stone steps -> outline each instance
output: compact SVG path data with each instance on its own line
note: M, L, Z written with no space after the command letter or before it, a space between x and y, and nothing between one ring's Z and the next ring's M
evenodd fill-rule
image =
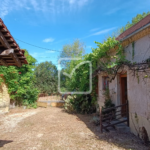
M107 127L107 130L105 130L106 132L115 132L115 131L119 131L119 132L130 132L130 128L127 125L126 121L125 123L120 123L120 124L114 125L114 127ZM110 122L110 124L114 124L117 123L118 121L124 121L126 118L121 118L120 120L114 120ZM104 126L109 125L105 122L103 123ZM108 130L108 131L107 130Z

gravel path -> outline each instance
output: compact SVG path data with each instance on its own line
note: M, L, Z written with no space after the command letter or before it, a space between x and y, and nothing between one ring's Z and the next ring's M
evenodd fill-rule
M85 115L69 114L65 112L60 108L49 107L47 108L42 108L27 110L19 109L15 109L11 110L9 114L5 115L1 115L0 120L0 134L1 132L0 141L0 149L5 150L121 150L125 149L146 150L150 150L150 147L145 147L138 138L131 134L120 133L116 132L100 134L99 127L94 126L91 121L92 115Z

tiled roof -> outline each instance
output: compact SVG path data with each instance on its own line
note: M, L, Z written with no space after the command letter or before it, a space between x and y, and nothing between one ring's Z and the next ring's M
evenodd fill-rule
M20 48L16 41L15 41L13 37L9 31L1 18L0 19L0 65L4 65L5 64L7 66L16 66L20 67L24 64L28 64L28 63L25 56L24 57L24 53L25 51L21 49Z
M123 39L131 34L141 28L145 26L150 23L150 14L148 15L137 23L125 31L116 38L116 40L120 40L119 41Z

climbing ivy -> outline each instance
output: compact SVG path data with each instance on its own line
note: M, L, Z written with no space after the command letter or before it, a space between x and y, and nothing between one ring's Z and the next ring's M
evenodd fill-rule
M132 61L134 58L135 52L134 48L135 44L136 43L132 42Z
M20 105L24 104L23 105L36 107L36 103L35 103L37 99L38 95L38 91L34 86L35 77L33 73L34 72L33 69L34 69L36 60L26 51L25 50L25 55L29 64L24 64L22 67L18 68L20 67L11 66L7 67L3 66L0 66L0 74L1 78L0 79L0 83L5 82L8 87L8 91L10 94L10 96L11 100L15 101L15 102Z

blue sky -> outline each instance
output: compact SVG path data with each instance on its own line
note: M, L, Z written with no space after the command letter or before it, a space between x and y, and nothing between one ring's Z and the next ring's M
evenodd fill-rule
M80 39L86 46L86 53L91 53L91 47L96 48L94 41L102 42L106 38L119 28L123 26L129 21L137 14L149 11L150 5L150 0L141 1L143 0L115 0L111 1L105 0L106 1L100 0L0 0L0 5L1 7L0 12L0 16L10 31L14 38L42 47L59 51L61 51L64 44L70 44L76 39ZM16 40L20 47L28 50L31 55L37 59L38 63L45 61L51 61L56 65L59 52L55 52L41 49L31 46Z

